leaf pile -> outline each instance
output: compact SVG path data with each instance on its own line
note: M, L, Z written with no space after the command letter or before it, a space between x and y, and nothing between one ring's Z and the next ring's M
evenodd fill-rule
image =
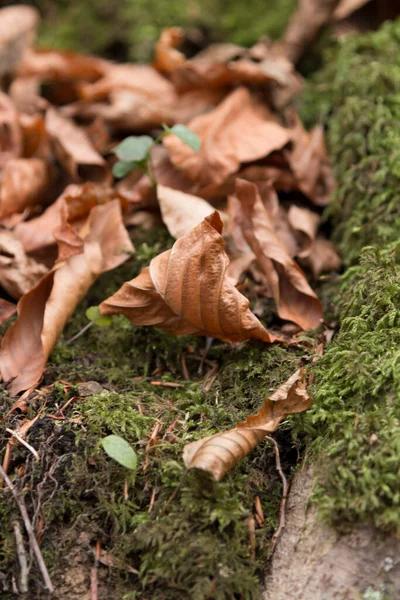
M322 307L308 280L338 266L338 258L330 242L319 235L320 207L327 205L334 184L321 128L305 131L290 102L302 86L291 62L267 41L248 49L224 44L213 45L189 60L178 50L184 34L178 27L165 30L156 46L154 65L118 64L93 57L32 47L36 20L28 18L30 28L17 61L7 44L0 45L2 67L9 79L0 96L0 282L5 302L18 299L18 318L2 339L0 369L12 395L36 385L69 316L98 275L126 261L133 246L126 229L137 211L144 215L158 212L176 242L172 249L153 259L150 265L99 306L103 315L123 313L135 324L158 326L175 335L192 333L234 342L254 337L269 343L282 338L278 320L269 333L253 313L244 291L251 289L253 296L274 298L277 315L303 329L318 327L322 317ZM18 8L0 11L18 27L27 27ZM6 319L12 311L7 305L0 318Z

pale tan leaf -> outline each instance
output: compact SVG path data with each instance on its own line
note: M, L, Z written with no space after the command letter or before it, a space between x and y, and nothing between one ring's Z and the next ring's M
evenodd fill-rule
M306 373L305 369L299 369L265 401L262 407L256 415L247 417L246 421L240 423L233 429L204 438L185 446L183 454L184 462L187 469L196 468L209 472L215 481L220 481L226 473L248 454L265 438L267 434L275 431L280 422L289 414L302 412L311 406L312 401L307 392L305 377Z
M39 158L31 158L27 159L14 159L7 162L2 172L0 191L0 218L22 212L29 206L45 204L48 199L54 179L52 169L47 162Z
M22 134L18 119L18 115L14 104L6 94L0 92L0 172L9 160L21 156L22 150Z
M18 65L26 49L34 43L39 22L39 14L37 10L29 6L12 6L0 9L0 77L13 72Z
M320 220L320 216L316 213L305 208L304 208L293 205L288 209L287 218L290 225L296 233L299 248L296 254L299 258L304 258L310 254L314 243Z
M254 338L269 342L276 340L261 324L249 309L249 301L231 285L226 273L229 261L224 249L224 242L221 235L222 223L219 213L215 212L174 243L172 249L161 254L152 260L149 267L142 270L139 276L123 285L119 291L100 305L100 312L105 315L114 314L123 314L135 324L156 326L176 335L195 334L213 337L228 341L237 341Z
M310 269L314 277L317 278L320 274L338 270L341 264L341 260L332 242L320 236L318 236L315 241L308 256L303 260L302 264Z
M199 224L206 217L213 213L215 209L207 202L201 198L161 185L157 185L157 196L161 212L162 218L170 234L176 239L183 236L193 227Z

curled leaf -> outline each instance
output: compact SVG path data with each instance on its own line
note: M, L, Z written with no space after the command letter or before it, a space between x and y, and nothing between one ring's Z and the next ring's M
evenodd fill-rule
M266 276L277 307L277 311L280 317L294 322L304 329L311 329L318 326L322 317L322 306L318 298L309 285L303 272L290 256L275 233L274 227L262 202L255 184L241 179L236 179L236 197L241 202L236 205L238 209L237 219L245 238L256 257L259 265Z
M220 481L226 473L230 470L262 441L268 433L275 431L280 422L289 414L303 412L311 406L312 401L307 392L305 376L306 369L299 369L266 400L258 413L241 422L233 429L204 438L185 446L183 456L186 469L197 468L209 472L215 481Z
M35 286L43 275L47 272L47 268L26 255L23 247L21 243L11 232L4 230L0 230L0 284L8 293L12 297L17 300Z
M124 284L119 291L100 305L100 312L106 315L123 314L135 324L156 326L176 335L195 334L213 337L228 341L237 341L254 338L267 342L277 340L261 324L249 309L249 301L231 284L226 272L229 260L224 250L224 242L221 235L222 229L222 222L218 212L214 212L175 243L172 249L162 253L151 261L150 266L142 270L138 277Z
M86 295L88 289L100 274L116 267L124 262L128 257L124 250L133 248L130 239L123 225L119 201L115 200L107 204L94 207L81 231L81 252L57 264L31 291L24 295L18 304L18 319L6 333L2 341L0 356L0 370L4 381L11 381L9 391L13 395L34 385L40 380L48 358L64 327L79 301Z

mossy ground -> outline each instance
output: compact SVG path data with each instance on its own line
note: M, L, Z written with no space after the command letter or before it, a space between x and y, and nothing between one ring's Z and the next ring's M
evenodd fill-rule
M141 572L139 576L120 571L110 571L107 583L115 598L202 599L258 598L260 570L267 557L272 534L277 524L282 483L276 471L274 453L269 444L262 444L218 485L199 472L189 472L180 490L164 512L165 505L184 475L182 452L184 444L233 426L259 407L263 400L295 370L304 358L304 350L250 343L234 347L215 341L207 357L220 364L220 373L210 389L204 389L206 381L198 376L199 356L206 340L194 337L177 338L152 328L134 327L122 317L114 319L112 326L92 328L72 344L65 342L86 323L85 309L115 291L123 281L134 276L151 257L170 245L172 241L162 230L146 236L146 243L140 244L141 233L134 236L138 252L123 267L101 278L90 292L67 327L46 368L44 385L63 380L74 385L66 391L60 382L50 393L45 411L31 429L29 440L42 456L41 465L36 465L24 448L14 449L12 471L25 465L28 481L24 480L29 511L34 513L40 499L46 529L42 540L42 550L55 576L62 557L71 550L82 531L87 533L93 548L99 539L101 547ZM106 456L99 441L111 433L122 436L138 453L139 465L137 473L131 473ZM12 519L18 514L6 494L0 508L4 515L0 536L5 542L0 558L1 568L13 568ZM77 384L82 381L95 381L103 386L103 391L75 401L65 411L66 421L54 420L49 416L77 393ZM291 442L290 431L285 429L277 436L282 448L283 467L288 475L296 463L302 444L301 440ZM257 560L252 559L248 526L256 495L260 498L266 519L263 529L257 529ZM184 387L173 389L152 386L150 381L155 378L179 383ZM159 428L156 444L149 452L146 447L157 423ZM190 376L187 382L182 375L182 355L186 361ZM3 396L4 409L13 401ZM39 406L34 402L31 408L33 417Z
M270 446L262 444L218 485L199 473L190 473L166 510L162 510L183 476L182 449L184 444L233 425L257 407L307 357L304 350L248 343L234 348L216 341L208 356L220 364L220 373L208 392L197 375L198 359L205 341L200 338L175 338L151 328L135 328L119 317L110 328L92 328L72 345L64 342L86 323L84 310L116 290L123 280L133 277L150 258L172 243L165 233L155 232L145 245L135 238L137 253L125 266L99 280L70 322L46 369L45 384L61 379L72 383L93 380L103 385L103 391L70 404L62 422L47 417L77 392L75 386L65 391L61 383L52 390L41 418L32 426L30 441L43 457L38 466L24 448L14 450L12 469L24 476L25 498L32 514L40 501L45 525L42 542L43 554L56 578L61 558L67 556L82 531L87 533L92 548L99 539L102 547L140 571L139 576L111 568L106 580L113 597L129 599L258 598L258 569L268 553L269 540L277 519L281 488ZM290 418L277 434L286 475L302 456L316 461L318 476L315 498L325 518L341 527L367 520L383 530L400 531L400 495L398 490L400 447L399 403L400 277L397 240L399 231L398 116L400 24L389 24L376 33L349 39L336 49L305 95L301 109L309 122L323 119L339 186L330 215L347 270L339 283L325 288L324 296L338 323L338 332L314 367L313 407L308 413ZM123 469L105 455L98 442L111 432L123 436L138 452L139 468L135 475ZM16 513L13 503L1 501L1 568L15 569L11 522ZM257 530L257 561L252 561L247 523L256 494L260 497L266 517L265 528ZM181 389L161 388L150 385L156 368L157 378L182 383ZM147 443L156 424L160 425L157 444L146 454ZM191 380L182 378L181 356L185 356ZM9 407L12 402L3 392L2 404ZM31 417L37 412L38 404L32 404ZM53 464L52 479L46 475Z

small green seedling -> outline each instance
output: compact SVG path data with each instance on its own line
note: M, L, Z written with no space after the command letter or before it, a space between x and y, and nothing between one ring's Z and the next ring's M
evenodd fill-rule
M182 124L177 124L171 127L171 128L164 124L162 133L155 139L147 135L141 136L129 136L118 145L113 151L119 160L113 165L113 173L116 178L123 178L134 168L141 170L152 178L151 173L151 149L156 145L160 144L163 138L168 135L174 135L196 152L200 151L201 141L197 134L192 131Z
M109 326L112 322L112 317L102 315L99 310L99 306L91 306L86 310L85 315L94 325L102 327Z
M109 435L101 440L101 444L107 455L115 460L121 465L131 470L136 470L137 466L137 455L127 441L120 437L115 435Z

